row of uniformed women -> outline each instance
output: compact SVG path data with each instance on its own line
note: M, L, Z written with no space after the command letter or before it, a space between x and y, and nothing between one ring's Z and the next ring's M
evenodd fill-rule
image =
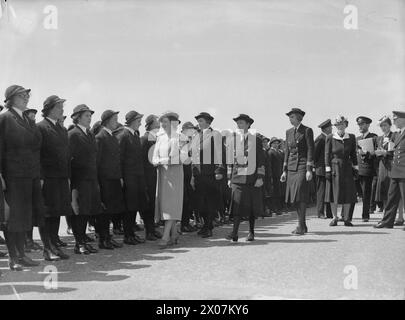
M8 248L10 269L19 271L24 267L35 266L39 264L26 256L24 248L25 235L34 226L38 227L44 247L44 259L52 261L69 258L61 249L62 244L58 236L59 222L60 216L71 216L72 228L76 242L75 253L80 254L97 253L96 249L89 244L85 232L89 217L93 216L99 238L99 248L112 249L123 246L113 240L109 233L111 214L124 214L124 243L132 245L145 241L134 234L135 215L139 210L145 223L148 241L162 237L154 228L154 187L144 179L144 159L135 158L143 154L140 138L137 132L142 116L133 110L126 115L126 128L116 137L111 134L117 125L117 112L109 110L102 114L102 129L95 137L89 129L93 112L85 104L75 107L72 116L74 127L68 132L63 126L63 104L65 100L55 96L48 97L44 102L42 112L44 119L37 124L27 116L27 106L30 96L30 90L14 84L6 90L5 101L7 110L0 115L0 175L2 186L0 193L1 200L0 205L0 220ZM157 117L153 116L147 121L156 125ZM145 206L140 208L142 202Z

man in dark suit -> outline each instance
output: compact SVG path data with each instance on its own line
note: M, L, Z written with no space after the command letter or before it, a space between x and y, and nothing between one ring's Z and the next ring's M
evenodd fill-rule
M363 201L362 212L362 216L363 222L369 222L370 209L373 199L371 198L372 194L372 185L374 177L376 174L376 161L374 151L370 152L364 152L358 145L358 160L359 170L358 177L359 181L362 191ZM376 141L377 135L369 132L369 128L372 121L370 118L361 116L356 119L356 121L359 127L359 130L362 135L357 137L357 144L360 140L367 139L373 139L374 149L376 148ZM353 214L354 208L354 204L352 204L349 215L351 221Z
M41 182L46 211L45 212L45 231L47 235L47 242L44 246L44 258L49 261L56 260L56 258L66 259L70 258L60 248L68 245L59 239L58 233L61 216L69 216L72 214L70 189L70 160L68 134L66 129L57 121L63 116L63 104L66 100L62 99L55 95L52 95L45 100L43 104L42 114L44 119L38 123L38 127L42 135L41 158Z
M194 117L198 122L199 129L199 134L194 137L192 143L192 178L191 183L195 190L199 214L204 218L204 227L197 233L204 238L212 237L213 221L218 210L218 205L220 201L220 180L224 179L225 171L222 161L223 150L222 137L219 132L211 128L211 124L214 119L209 113L203 112Z
M332 133L332 127L331 120L327 119L318 126L323 132L316 138L314 143L315 147L314 152L314 160L316 180L317 196L316 195L317 203L317 208L318 218L333 218L330 203L325 203L325 190L326 186L325 171L325 146L326 136ZM325 214L325 206L326 208L326 217Z
M394 151L391 172L391 179L388 193L388 197L383 218L378 224L373 227L378 228L393 228L400 200L405 204L405 112L393 111L393 118L395 126L400 130L394 142Z
M103 213L97 216L95 225L99 238L99 248L111 250L115 248L119 248L123 245L113 240L109 230L110 222L113 216L117 214L122 215L125 211L124 202L122 173L121 169L120 146L118 141L112 132L117 128L118 120L118 112L111 110L105 110L101 116L101 128L95 137L97 145L97 169L101 200L103 208Z
M287 114L293 127L286 132L286 140L285 157L283 167L283 173L281 177L282 182L286 181L286 202L295 204L298 216L298 226L292 233L296 235L304 235L308 230L306 224L306 211L307 205L310 201L310 189L309 182L313 177L312 169L314 164L313 162L314 146L313 132L311 128L304 126L301 122L306 112L298 108L293 108Z

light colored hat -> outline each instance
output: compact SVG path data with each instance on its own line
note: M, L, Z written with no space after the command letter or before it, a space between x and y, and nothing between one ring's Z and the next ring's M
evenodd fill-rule
M342 115L338 115L334 120L334 121L333 125L335 126L339 125L343 123L347 123L345 124L348 125L348 119L346 117Z

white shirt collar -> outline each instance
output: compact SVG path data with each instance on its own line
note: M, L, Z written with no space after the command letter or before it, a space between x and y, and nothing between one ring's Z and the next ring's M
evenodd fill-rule
M367 136L369 133L369 131L368 131L362 135L363 137L363 138Z
M297 130L298 130L301 125L301 123L296 127L293 128Z
M105 127L103 127L104 130L108 132L111 136L113 135L111 130Z
M87 128L79 124L76 125L87 135Z
M13 107L12 107L14 111L18 113L20 117L24 119L23 115L23 111L20 110L20 109Z
M208 130L209 132L210 128L209 127L207 128L202 130L203 135L204 134L207 133Z
M127 126L124 127L129 130L134 136L135 134L135 130Z
M349 139L349 135L346 131L343 137L341 137L336 131L333 135L333 138L337 140L342 140Z
M52 123L55 125L57 124L57 121L48 117L45 118L47 119Z

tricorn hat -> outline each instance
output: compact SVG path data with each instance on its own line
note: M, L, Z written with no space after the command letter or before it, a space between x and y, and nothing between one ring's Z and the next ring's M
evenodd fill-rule
M47 98L46 99L43 103L43 108L41 112L44 113L45 113L49 110L50 110L58 103L62 102L62 103L66 101L66 99L63 99L59 97L56 95L52 95Z
M125 117L126 123L124 124L128 125L135 120L139 118L142 118L144 115L137 112L138 111L132 110L128 112Z
M119 111L107 110L106 110L102 113L101 118L101 125L104 125L110 118L119 113Z
M288 113L287 111L286 115L289 116L292 114L299 114L303 116L305 116L305 112L299 108L292 108Z
M239 120L245 120L247 123L252 124L254 121L249 115L245 114L240 114L236 117L232 119L235 121L235 122Z
M72 112L71 118L73 118L79 114L87 111L91 112L92 115L94 112L95 111L91 110L90 109L87 105L83 104L80 104L73 109L73 114Z
M9 87L8 87L5 92L5 98L4 102L6 102L10 100L11 98L12 97L20 93L27 92L29 93L31 90L32 89L27 89L21 86L17 85L13 85Z
M211 122L214 120L214 116L213 118L209 113L205 112L200 112L196 117L195 115L195 119L198 120L199 118L203 118Z

